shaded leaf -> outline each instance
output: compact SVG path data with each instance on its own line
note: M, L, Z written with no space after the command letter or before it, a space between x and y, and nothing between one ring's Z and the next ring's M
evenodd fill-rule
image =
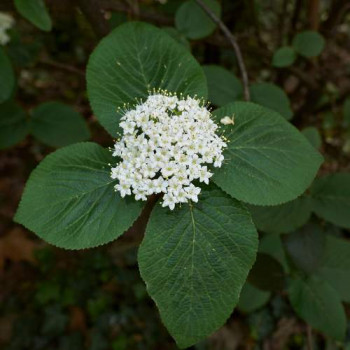
M10 98L15 86L15 77L11 62L7 55L6 54L3 48L0 45L0 103L2 103Z
M297 34L293 39L292 44L295 50L301 55L308 58L318 56L323 50L325 46L325 41L322 35L317 32L313 31L304 31Z
M316 149L318 149L320 148L322 144L322 140L319 132L317 128L313 127L307 127L301 130L302 133Z
M271 292L258 289L248 282L246 282L243 287L241 293L238 305L238 308L242 311L248 313L255 311L263 306L267 303L271 296Z
M292 47L284 46L275 51L272 60L272 65L279 68L286 67L290 66L295 62L297 55L295 51Z

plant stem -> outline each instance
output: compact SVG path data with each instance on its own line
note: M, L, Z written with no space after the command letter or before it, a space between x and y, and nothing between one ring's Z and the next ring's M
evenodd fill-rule
M247 72L241 51L239 46L234 36L227 27L205 3L201 0L196 0L197 4L203 9L212 20L213 22L217 24L224 34L234 49L238 64L242 79L243 85L244 95L244 99L249 102L250 98L249 83Z

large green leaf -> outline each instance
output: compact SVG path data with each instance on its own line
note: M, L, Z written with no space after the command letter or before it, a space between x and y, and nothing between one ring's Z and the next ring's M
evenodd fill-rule
M343 301L350 303L350 242L346 240L338 238L332 236L328 236L325 245L324 254L317 273L322 279L327 280L338 293Z
M190 39L200 39L205 37L211 34L215 29L216 25L203 9L197 4L195 0L189 0L184 2L179 8L176 13L175 18L175 22L176 28ZM204 0L204 2L213 12L216 16L221 17L221 7L219 2L215 0Z
M350 228L350 173L336 173L328 175L316 179L311 188L312 201L313 209L318 216L340 227Z
M263 82L259 83L252 84L250 88L251 96L251 100L256 103L269 108L279 113L288 120L292 119L293 113L291 108L289 99L285 92L278 86L274 84L270 83Z
M257 234L248 211L237 201L213 186L213 189L203 191L197 204L191 205L185 204L171 212L167 209L157 206L152 213L147 228L145 237L140 247L138 257L141 275L145 282L149 293L159 308L162 320L180 347L187 347L207 336L223 325L237 303L241 289L255 258L258 243Z
M224 153L225 158L224 165L216 171L213 179L215 183L232 196L248 203L258 205L276 205L293 200L300 195L308 188L315 176L322 161L322 157L296 128L275 112L253 103L245 102L236 102L216 110L214 114L218 121L225 116L230 116L234 115L235 121L234 125L223 126L223 133L229 139L228 147Z
M112 136L116 136L121 112L118 107L126 109L126 104L135 104L136 100L146 98L152 89L165 89L169 91L189 95L198 95L205 98L207 94L206 79L200 66L186 48L176 42L163 31L145 23L131 22L120 26L103 39L91 55L87 69L87 83L89 99L95 114L101 123Z
M136 202L131 198L123 199L114 190L115 181L110 178L110 168L109 163L115 162L109 151L94 143L81 143L63 148L47 156L32 173L27 184L15 218L16 222L20 223L37 234L41 238L54 245L69 249L80 249L98 246L109 242L115 239L131 226L141 212L142 206L141 202Z
M311 222L298 230L283 237L284 246L292 261L297 268L302 270L310 275L317 270L320 266L325 249L325 237L324 233L319 225Z
M15 78L12 66L10 61L3 48L2 49L0 45L0 103L2 103L10 98L15 85Z
M243 90L242 84L238 78L231 72L224 68L220 66L212 65L202 66L207 79L208 85L209 99L214 105L221 106L234 101L242 94Z
M50 31L52 27L52 24L50 16L45 5L44 0L15 0L15 5L19 13L38 28L44 31Z
M10 147L16 144L25 138L28 132L28 124L26 114L22 108L21 108L12 101L10 101L0 104L0 149Z
M271 292L262 290L255 287L247 281L243 287L241 293L238 305L239 310L248 313L255 311L260 308L267 303L271 296Z
M305 57L314 57L319 55L323 50L325 45L325 41L322 35L317 32L313 31L304 31L297 34L293 39L292 45L297 52L301 55Z
M327 335L340 341L344 340L346 327L346 316L340 299L337 293L327 282L312 276L305 280L298 278L291 280L290 286L288 291L289 298L294 309L299 316L316 329L321 331Z
M303 196L292 201L276 206L260 206L248 205L248 208L252 214L253 220L258 229L261 231L269 233L285 233L290 232L304 225L309 219L311 215L311 201L309 197Z
M69 106L59 102L48 102L40 105L31 112L32 116L30 121L31 129L31 133L40 141L54 147L59 147L86 140L90 137L90 133L82 116L72 108Z

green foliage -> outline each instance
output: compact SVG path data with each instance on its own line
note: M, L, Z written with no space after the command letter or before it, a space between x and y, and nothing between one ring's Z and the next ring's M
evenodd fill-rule
M224 134L229 140L228 147L224 154L226 161L225 165L216 171L212 180L233 197L248 203L258 205L277 205L294 199L304 192L315 176L322 161L322 157L318 153L302 135L291 125L275 112L252 103L242 102L236 102L216 110L213 114L218 121L225 116L235 116L235 126L228 125L224 127Z
M313 223L309 223L297 231L284 237L283 241L286 249L294 265L299 269L310 275L319 268L324 253L325 241L325 236L320 227L320 226Z
M45 0L14 0L16 8L20 14L33 24L40 29L44 31L50 31L52 27L52 22L44 1Z
M265 291L282 290L285 284L285 280L284 271L282 266L277 259L268 254L260 252L258 254L254 265L248 276L248 281L255 287Z
M171 37L176 41L184 46L184 47L190 51L191 50L191 46L189 42L184 35L175 28L173 27L165 27L161 29L164 31Z
M293 39L292 44L294 48L300 55L308 58L313 57L320 55L323 50L325 46L325 41L322 35L317 32L313 31L304 31L297 34Z
M176 12L175 21L176 28L181 32L188 38L194 40L203 38L210 35L216 29L216 24L212 20L201 7L197 4L195 0L188 0L183 3ZM219 2L215 0L204 0L204 2L219 18L221 15L221 7Z
M16 222L20 223L51 244L68 249L80 249L98 246L109 242L115 239L131 226L141 212L142 205L130 198L122 200L120 196L113 189L115 182L111 180L109 163L114 161L109 151L93 143L82 143L66 147L47 156L33 172L27 184L15 218Z
M268 291L264 291L257 288L248 282L246 282L243 287L241 293L238 305L238 309L246 313L250 313L257 310L266 304L271 297L271 293Z
M350 245L349 241L331 236L327 236L322 259L318 270L316 273L320 278L327 281L338 293L343 301L350 303Z
M213 332L223 324L229 316L238 301L240 292L249 271L254 261L257 248L257 234L253 225L248 211L238 202L215 187L209 190L204 190L199 203L191 205L185 204L180 208L176 208L173 212L158 206L154 209L147 227L145 237L140 247L138 257L141 276L145 280L148 292L155 301L159 308L162 319L180 347L190 346Z
M247 205L252 215L254 223L259 230L269 233L285 233L290 232L302 226L309 220L311 213L311 201L309 197L301 196L294 200L278 206L259 206Z
M69 106L58 102L48 102L40 105L31 112L30 126L32 134L40 141L54 147L59 147L86 140L90 137L90 133L82 116Z
M343 107L343 127L348 128L350 127L350 97L348 97L345 101Z
M301 131L302 133L316 149L318 149L320 148L322 144L322 140L319 132L317 128L313 127L306 127Z
M290 285L288 290L289 298L294 309L298 315L313 327L321 331L332 338L342 341L344 340L346 327L346 316L340 299L337 293L330 284L314 276L304 279L296 277L290 281Z
M87 69L87 79L88 93L91 105L99 121L112 136L116 136L119 126L119 120L122 114L118 108L126 108L126 105L135 105L136 99L146 98L152 89L163 89L173 92L206 97L207 93L206 81L203 71L199 65L187 50L172 39L165 32L145 23L134 22L121 25L101 41L90 57Z
M15 84L15 77L11 62L10 61L3 48L0 45L0 104L9 99L10 98L14 88Z
M287 67L292 65L295 61L297 56L296 52L292 47L284 46L275 51L272 60L272 65L279 68Z
M220 106L227 104L236 100L242 95L243 89L242 83L240 81L233 73L224 68L220 66L214 65L206 65L202 67L207 79L208 85L209 101L215 105Z
M336 173L324 176L315 180L311 188L312 204L314 212L320 217L340 227L350 228L350 173Z
M28 124L26 114L21 108L12 101L8 101L0 105L0 149L10 147L16 144L24 139L28 132Z
M287 95L281 88L274 84L270 83L262 82L264 83L255 83L250 86L251 100L256 103L269 108L281 114L285 119L289 120L293 117L293 113L290 106L290 102Z

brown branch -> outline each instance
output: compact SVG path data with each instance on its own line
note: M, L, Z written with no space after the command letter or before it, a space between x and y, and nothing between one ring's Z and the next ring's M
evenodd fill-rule
M244 92L244 98L247 102L250 100L249 81L245 65L241 51L239 46L234 36L227 27L205 3L201 0L195 0L198 4L207 14L211 18L213 22L217 24L224 34L234 49L238 64L242 79Z
M85 72L73 66L68 65L58 62L53 61L49 59L40 59L39 62L43 64L57 68L61 70L62 70L77 74L81 76L85 77Z
M319 21L320 13L319 15L320 9L320 4L319 0L310 0L309 5L308 12L309 28L313 30L318 31L319 25Z

